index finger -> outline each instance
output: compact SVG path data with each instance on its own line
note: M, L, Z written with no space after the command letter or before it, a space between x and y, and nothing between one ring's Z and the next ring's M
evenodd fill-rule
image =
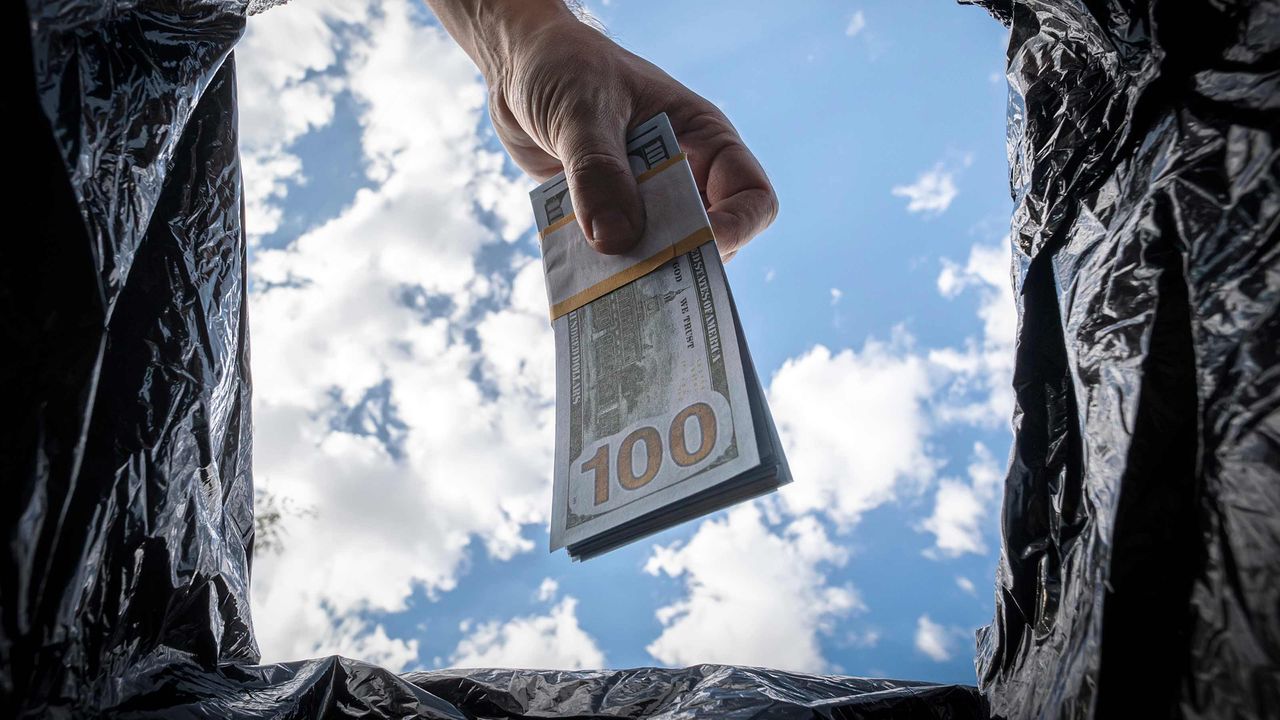
M707 210L722 258L727 260L772 223L778 212L778 199L761 165L751 152L736 138L714 149L701 170L705 171L704 192Z

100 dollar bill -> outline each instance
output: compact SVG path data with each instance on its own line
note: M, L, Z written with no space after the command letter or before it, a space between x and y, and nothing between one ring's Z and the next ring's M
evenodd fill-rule
M697 493L757 465L758 459L737 340L723 288L718 256L713 243L676 258L662 268L557 320L557 404L555 481L551 549L572 544Z
M647 214L645 237L630 256L601 256L592 252L568 253L585 244L563 177L553 178L531 193L544 250L556 348L556 432L551 548L609 547L670 524L664 517L685 517L719 487L761 466L759 442L770 440L753 419L754 372L748 372L725 274L687 160L681 155L665 114L633 130L627 150ZM723 506L723 500L713 500L708 507Z

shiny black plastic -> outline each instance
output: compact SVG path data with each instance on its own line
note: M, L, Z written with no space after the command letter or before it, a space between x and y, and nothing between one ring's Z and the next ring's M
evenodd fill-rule
M245 25L243 2L116 3L31 1L7 6L6 34L19 57L7 75L11 101L11 236L0 271L1 379L9 428L0 437L5 547L0 553L0 708L22 717L113 715L124 717L534 717L729 716L969 718L985 713L973 688L812 676L723 666L588 672L461 670L403 675L339 657L259 666L247 599L253 536L244 244L232 50ZM1009 148L1016 208L1013 235L1019 307L1016 440L1005 494L996 619L979 637L978 676L994 713L1009 717L1269 717L1280 707L1280 377L1277 114L1280 10L1275 1L984 0L1011 27Z
M995 620L980 633L976 669L993 714L1011 717L1101 717L1274 718L1280 714L1280 151L1280 4L1272 0L976 0L1008 25L1009 155L1014 201L1014 277L1020 317L1015 378L1015 442L1005 488Z
M970 718L981 714L976 688L802 675L732 667L583 672L476 670L397 674L339 656L264 667L253 638L248 589L253 534L245 250L232 49L245 28L245 5L232 2L105 4L72 0L44 3L9 5L5 36L20 57L10 72L11 144L30 158L14 164L10 211L31 221L23 234L12 224L0 289L7 432L0 435L5 543L0 569L0 715L37 718L67 716L254 718L571 716L759 716Z

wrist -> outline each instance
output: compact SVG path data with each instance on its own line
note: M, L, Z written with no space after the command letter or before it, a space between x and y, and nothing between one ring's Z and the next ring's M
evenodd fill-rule
M496 79L506 75L522 47L530 43L532 39L554 27L579 22L562 0L428 0L447 31L455 38L476 64L491 87Z

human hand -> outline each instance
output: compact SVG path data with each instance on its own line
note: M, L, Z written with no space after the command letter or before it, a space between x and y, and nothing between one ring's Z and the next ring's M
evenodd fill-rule
M446 0L430 0L447 27L476 60L489 86L489 110L498 136L519 166L540 182L564 169L577 218L587 238L600 253L615 254L627 251L638 241L644 226L643 206L624 150L628 130L662 111L667 113L702 194L722 258L727 260L773 221L779 205L765 172L718 107L689 90L651 63L627 51L568 12L559 0L513 0L489 4L488 20L462 17L457 5Z

